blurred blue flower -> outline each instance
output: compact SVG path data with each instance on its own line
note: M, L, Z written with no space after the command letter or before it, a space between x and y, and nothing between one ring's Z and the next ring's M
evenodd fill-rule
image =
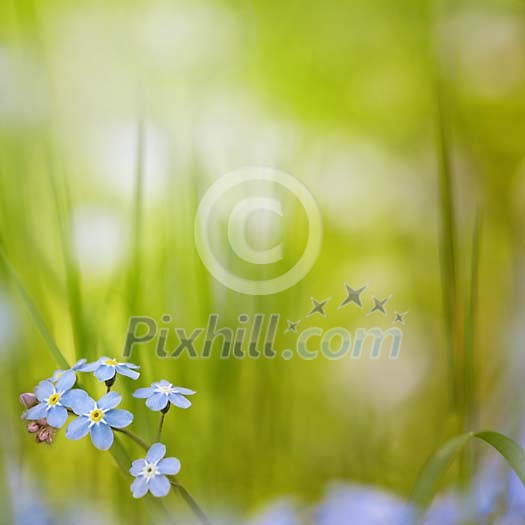
M151 387L145 388L140 388L135 391L133 395L136 398L147 399L146 402L147 407L154 411L163 411L168 405L170 403L180 408L186 409L190 407L191 403L185 396L194 394L197 392L181 387L176 387L166 380L162 380L152 384Z
M299 515L296 504L290 500L283 499L276 502L261 511L248 521L248 525L300 525L301 521Z
M494 455L482 464L472 481L472 488L468 491L450 491L438 496L426 514L423 525L462 525L466 523L475 523L479 525L486 525L495 523L493 519L496 514L500 513L504 496L506 489L502 473L509 468L500 457Z
M166 475L177 475L181 467L180 461L176 458L164 458L166 451L166 446L160 443L154 443L148 451L145 459L139 459L133 462L129 472L136 478L132 484L131 489L134 498L142 498L149 490L155 497L162 497L168 495L171 485Z
M128 411L114 408L121 402L121 395L115 392L110 392L104 396L97 402L87 395L75 399L71 407L75 414L79 417L70 423L66 431L66 437L73 440L78 440L90 433L91 439L95 447L101 450L107 450L112 446L114 439L112 428L123 428L128 426L133 420L133 415Z
M466 505L467 501L465 497L461 498L459 494L451 491L439 496L433 503L430 508L426 513L423 523L425 525L458 525L464 523L468 518L469 513L467 511Z
M25 471L20 464L15 463L12 458L16 456L13 449L5 447L4 451L3 464L3 472L5 485L1 498L2 504L2 519L5 524L16 525L56 525L56 521L49 507L42 497L43 492L41 487L38 483L38 479L32 478L29 472ZM5 501L8 497L9 501Z
M78 361L69 369L67 370L56 370L53 374L49 381L56 383L65 373L72 372L80 371L81 367L88 361L86 359L82 359Z
M352 522L361 525L406 525L414 519L414 510L403 500L378 489L353 484L351 485L337 485L329 490L325 500L314 510L313 521L314 525L347 525Z
M46 419L49 425L56 428L61 428L67 420L68 414L67 408L70 408L75 401L87 394L81 390L71 390L76 381L76 377L75 373L65 373L59 381L55 385L49 381L41 381L35 389L35 394L39 403L27 411L23 417L28 420L41 420Z
M521 525L524 523L525 509L525 491L522 483L517 475L512 470L508 475L502 492L505 499L504 503L505 507L505 513L501 520L496 522L499 525ZM522 428L519 443L523 448L525 445L525 428Z
M112 380L118 374L128 377L136 381L140 375L136 370L140 368L139 366L131 363L118 362L116 359L110 358L103 356L95 362L86 364L80 367L79 371L84 372L94 372L95 377L100 381L104 382Z

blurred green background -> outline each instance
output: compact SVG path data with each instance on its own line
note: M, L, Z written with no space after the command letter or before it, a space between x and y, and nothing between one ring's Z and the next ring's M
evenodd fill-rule
M169 412L164 437L170 453L182 460L181 481L213 516L249 516L274 498L291 494L310 504L318 500L331 480L350 480L382 487L405 497L429 454L463 425L452 393L442 295L452 286L440 266L442 208L439 193L439 152L436 119L436 76L443 92L457 227L458 326L463 324L463 298L467 297L472 233L478 211L483 217L475 348L476 403L481 427L494 427L518 437L522 404L525 227L525 3L516 0L443 2L417 0L281 1L48 1L6 0L0 4L0 243L67 359L121 356L129 315L172 316L171 326L192 329L206 324L209 313L220 313L221 326L237 327L240 313L277 312L285 319L303 319L311 307L310 298L331 298L327 318L308 319L300 326L391 327L393 311L408 311L401 358L372 360L230 359L157 359L154 342L135 351L131 360L143 367L138 384L119 379L115 388L123 394L162 378L198 391L190 410ZM215 281L198 258L192 229L198 202L209 186L226 172L244 166L272 166L296 176L311 190L323 214L325 240L313 270L296 286L276 295L255 297L235 293ZM112 523L150 523L152 502L132 500L128 486L109 454L96 451L88 439L70 443L61 431L53 446L36 445L20 420L19 392L28 391L57 369L4 265L0 265L0 339L2 434L3 502L10 507L9 482L16 471L34 483L41 498L60 515L70 504L97 511ZM123 404L135 413L134 430L153 440L158 418L128 394ZM305 240L300 212L280 223L290 262ZM345 298L344 282L356 287L367 284L365 311L335 308ZM388 318L365 317L373 296L391 298ZM276 347L282 348L294 341L281 324ZM175 496L164 503L181 516L187 510ZM262 238L276 233L261 218ZM129 444L131 458L141 457L141 449ZM93 382L89 384L98 397L104 390Z

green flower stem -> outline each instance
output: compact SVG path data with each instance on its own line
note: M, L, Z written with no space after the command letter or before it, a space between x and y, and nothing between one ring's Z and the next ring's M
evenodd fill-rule
M140 446L147 452L148 451L150 447L141 437L137 435L125 428L120 429L112 427L114 431L119 432L125 435L134 441Z
M164 423L165 415L164 411L163 413L161 413L161 414L158 431L157 435L156 442L160 442L162 432Z
M203 525L211 525L211 523L204 512L193 498L185 488L173 478L170 482L173 487L179 490L180 494L187 504L192 510L199 519Z

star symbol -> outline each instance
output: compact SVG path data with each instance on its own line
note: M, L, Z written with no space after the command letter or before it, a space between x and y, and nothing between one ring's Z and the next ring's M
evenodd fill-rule
M302 321L299 321L301 320L293 322L289 320L287 320L288 326L285 331L284 334L288 333L289 332L293 332L297 334L298 332L297 328L298 324Z
M338 309L342 308L347 305L353 303L360 307L362 309L363 307L362 302L360 297L363 292L367 287L367 284L358 289L354 289L345 283L345 285L347 292L347 296L343 302L339 305Z
M404 320L404 319L408 313L408 311L401 313L395 312L395 319L393 323L400 323L404 325L406 324Z
M378 311L382 313L382 314L386 316L387 314L385 307L385 304L390 300L392 296L390 296L383 300L379 300L375 297L373 296L374 305L373 307L368 314L369 315L373 314L373 313Z
M324 317L326 317L326 312L325 314L324 308L326 305L331 299L331 297L325 300L320 302L315 299L312 296L311 299L313 306L312 310L308 313L307 317L309 317L315 314L316 313L318 313Z

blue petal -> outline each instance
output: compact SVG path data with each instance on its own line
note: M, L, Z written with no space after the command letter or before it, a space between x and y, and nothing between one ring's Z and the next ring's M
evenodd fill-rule
M96 404L94 400L86 393L86 395L75 395L73 399L71 404L71 408L75 414L80 415L86 415L96 408ZM66 398L68 401L70 399Z
M139 459L134 461L133 461L132 465L129 471L131 475L136 477L137 476L141 473L144 468L146 463L144 459Z
M83 438L89 432L90 420L87 416L81 416L74 420L70 423L66 430L66 438L73 440L77 440Z
M164 409L167 405L169 400L167 395L163 393L155 393L151 397L147 399L146 404L147 407L154 411L159 411Z
M111 366L104 365L100 365L97 369L94 374L95 376L98 380L103 382L111 379L115 376L116 372L116 371L115 367Z
M73 365L72 370L76 371L77 370L84 366L87 361L88 360L84 358L79 360Z
M68 413L66 409L62 406L54 406L49 409L47 417L47 421L50 426L57 428L61 428L65 423L68 417Z
M140 369L140 366L132 363L119 363L122 365L127 367L131 369Z
M56 384L56 388L57 392L62 393L66 392L72 388L76 381L76 375L74 371L68 370L62 375Z
M157 466L159 473L165 475L175 475L179 473L181 468L181 462L176 458L165 458L160 461Z
M146 459L148 463L156 463L160 461L164 457L166 453L166 446L161 443L154 443L150 448L146 455Z
M192 390L186 388L180 387L175 387L176 391L176 393L184 395L192 395L196 394L196 392Z
M50 379L48 379L50 382L55 383L59 380L64 373L66 371L62 370L56 370Z
M95 361L97 362L94 362L82 365L78 370L80 372L94 372L100 365L99 361Z
M148 484L145 478L141 476L142 477L137 477L133 482L131 486L131 490L134 498L140 498L144 496L147 492L148 490Z
M38 400L42 402L48 399L52 395L56 392L54 386L51 382L46 380L47 381L41 381L35 389L35 394Z
M140 388L136 390L133 394L133 397L142 399L151 397L155 392L155 389L151 387L147 387L149 388Z
M169 492L171 487L170 483L166 477L161 475L159 475L152 478L149 483L149 489L152 494L157 497L162 497L166 496Z
M46 403L41 403L31 408L24 414L24 418L28 420L36 420L45 419L47 412L47 408L48 408Z
M116 407L121 402L122 398L120 394L116 392L109 392L98 401L97 406L102 410L108 410Z
M133 414L129 411L117 409L112 409L104 414L104 419L110 427L119 428L123 428L131 424L133 420Z
M186 409L190 407L191 406L191 402L187 399L181 395L179 394L171 393L173 394L169 394L169 401L174 405L180 408Z
M113 433L110 427L105 424L101 423L97 423L92 427L90 432L92 441L95 447L100 450L108 450L112 446L114 438Z
M70 390L62 395L60 400L60 404L68 408L72 408L75 403L77 399L84 399L89 397L87 393L83 390L79 389Z
M164 379L163 379L156 383L154 383L154 386L172 386L172 384L168 381Z
M117 372L122 375L130 378L136 380L140 375L139 373L135 371L130 369L125 365L118 365L116 368Z

